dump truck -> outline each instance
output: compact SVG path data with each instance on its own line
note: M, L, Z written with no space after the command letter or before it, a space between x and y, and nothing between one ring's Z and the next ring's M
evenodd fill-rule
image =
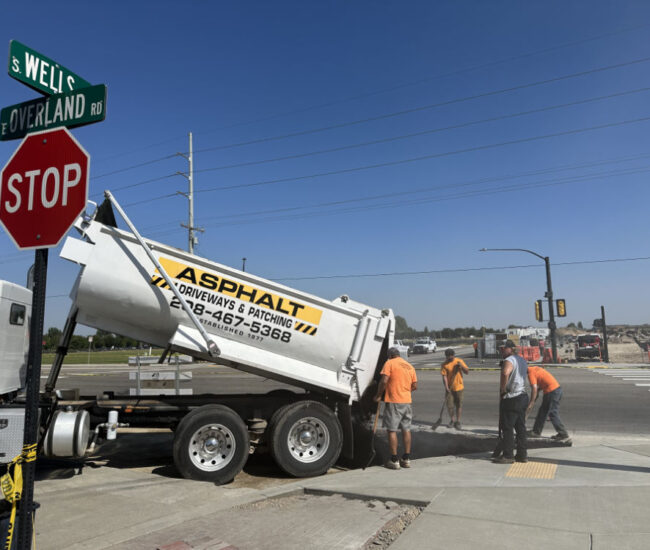
M99 430L114 438L117 426L168 427L174 431L173 461L184 478L222 483L232 480L242 469L251 451L267 448L279 467L294 477L316 476L325 472L342 456L352 458L355 449L353 420L361 415L362 403L372 401L380 371L394 339L394 312L365 305L343 296L330 301L142 237L113 196L106 191L107 200L98 207L92 204L74 225L80 237L67 237L59 255L81 267L71 293L72 304L45 387L40 396L41 448L47 456L84 456L91 435ZM196 360L214 363L293 385L299 391L277 390L262 395L120 396L109 390L99 396L85 397L57 390L57 381L76 324L122 335L165 349L160 362L174 352L190 355ZM14 361L2 361L2 386L0 422L25 410L19 392L24 384L26 348L14 338ZM3 283L1 332L16 329L11 319L21 320L25 339L32 292L11 283ZM118 210L130 230L118 229L114 211ZM14 446L18 455L22 444L22 428ZM11 461L13 450L4 449L5 461ZM20 418L8 419L15 427Z

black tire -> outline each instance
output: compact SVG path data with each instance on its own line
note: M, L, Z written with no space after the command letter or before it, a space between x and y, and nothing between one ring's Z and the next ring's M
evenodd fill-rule
M230 482L242 469L249 455L249 433L243 421L231 408L220 405L206 405L190 412L181 420L174 434L173 455L175 466L184 478L222 484Z
M336 463L341 452L343 440L341 427L338 419L331 409L321 403L314 401L301 401L283 407L275 414L270 426L269 448L272 456L280 468L294 477L309 477L323 474Z
M288 403L288 404L279 406L272 414L268 422L266 430L266 435L270 443L270 435L273 431L275 425L279 416L285 409L294 403ZM266 393L267 396L272 396L279 400L289 401L297 398L297 393L284 389L276 389Z

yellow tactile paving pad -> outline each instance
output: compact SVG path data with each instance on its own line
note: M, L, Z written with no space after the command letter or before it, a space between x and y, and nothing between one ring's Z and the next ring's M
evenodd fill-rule
M510 467L506 474L506 477L537 479L554 479L557 468L557 464L553 463L528 461L527 463L513 463Z

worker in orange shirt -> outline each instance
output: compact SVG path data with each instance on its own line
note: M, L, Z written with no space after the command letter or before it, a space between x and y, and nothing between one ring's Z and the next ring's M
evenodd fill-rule
M455 351L450 348L445 351L446 360L441 365L441 374L446 393L445 399L450 416L450 423L448 427L452 427L461 430L461 418L462 410L464 385L463 380L463 374L468 374L469 369L463 360L455 357ZM454 416L454 408L456 413Z
M548 416L557 432L557 434L552 438L566 443L570 442L569 435L559 416L559 406L562 395L562 388L553 375L541 367L529 366L528 371L528 377L531 388L531 395L529 404L527 408L526 415L532 411L540 389L543 393L542 403L537 414L533 429L528 434L534 437L540 437L547 417Z
M377 392L374 401L379 403L384 395L385 406L383 420L388 433L388 439L391 456L385 465L387 469L410 468L411 436L410 429L413 415L412 408L412 399L411 392L417 390L417 378L415 370L412 365L402 358L401 359L399 349L392 347L388 350L388 359L383 366ZM398 429L401 429L404 447L404 453L398 461Z

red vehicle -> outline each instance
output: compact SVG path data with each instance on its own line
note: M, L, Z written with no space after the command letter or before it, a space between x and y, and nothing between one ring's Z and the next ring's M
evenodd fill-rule
M602 360L602 347L603 343L601 335L596 334L579 335L576 342L576 359L579 361L585 359L595 359Z

